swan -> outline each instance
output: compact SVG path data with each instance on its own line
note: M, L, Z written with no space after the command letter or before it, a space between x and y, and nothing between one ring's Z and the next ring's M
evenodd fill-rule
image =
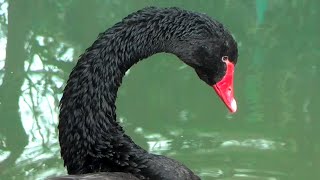
M201 179L184 165L176 160L160 155L151 154L133 142L116 120L116 108L115 104L118 89L127 70L138 62L154 54L162 52L174 54L182 61L194 69L201 80L213 88L231 112L235 112L237 108L233 93L233 80L234 68L237 62L238 54L237 44L231 34L222 24L206 15L177 8L167 8L147 7L131 14L98 36L97 40L82 54L72 71L66 84L60 104L59 122L58 126L61 155L69 175L50 178L54 179L114 179L118 180L125 179L130 180L139 179L162 180L196 180Z

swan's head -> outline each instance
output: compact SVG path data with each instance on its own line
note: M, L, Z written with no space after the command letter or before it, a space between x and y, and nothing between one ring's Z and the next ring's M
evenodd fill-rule
M237 108L233 93L233 84L234 68L237 62L238 54L237 43L229 32L219 23L215 21L208 21L206 18L206 21L198 21L199 25L195 24L190 30L187 30L186 36L182 36L179 41L175 42L175 54L185 63L194 68L199 78L209 85L212 86L218 95L232 113L236 112Z

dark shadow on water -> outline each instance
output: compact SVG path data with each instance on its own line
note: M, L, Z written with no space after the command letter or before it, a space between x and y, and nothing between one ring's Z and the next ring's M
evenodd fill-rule
M9 23L8 26L7 43L5 67L4 66L5 72L3 82L0 87L0 113L2 117L0 121L1 122L0 131L1 135L5 138L6 151L10 151L9 157L0 163L0 175L3 169L9 167L13 167L17 158L19 158L28 142L28 137L22 125L20 114L19 100L21 93L21 87L26 76L24 72L24 62L27 57L24 46L29 27L28 17L29 13L28 3L24 1L11 1L8 10L9 14L8 19ZM18 19L21 18L21 13L25 15L26 19L21 23Z

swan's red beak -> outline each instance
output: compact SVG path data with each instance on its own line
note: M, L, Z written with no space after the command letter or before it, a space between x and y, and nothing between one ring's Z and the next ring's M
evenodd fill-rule
M218 95L225 104L231 113L232 113L236 112L237 108L236 100L234 98L233 84L234 74L234 64L232 63L227 59L226 58L225 62L227 66L226 73L224 77L218 82L214 85L213 86L214 89Z

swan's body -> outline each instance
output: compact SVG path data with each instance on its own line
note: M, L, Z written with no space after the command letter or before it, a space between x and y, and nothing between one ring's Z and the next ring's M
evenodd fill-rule
M200 178L182 164L172 159L163 156L151 154L134 143L125 133L116 120L116 110L115 103L118 89L125 73L133 64L153 54L161 52L173 53L196 70L200 78L210 85L214 85L226 75L226 63L221 60L221 56L228 56L232 65L237 61L237 49L236 44L229 32L219 23L202 14L195 13L175 8L146 8L128 16L108 30L100 34L97 40L86 51L81 57L71 73L63 94L59 118L59 138L61 149L61 154L70 176L60 177L60 179L81 179L78 174L109 172L95 175L102 176L106 179L121 179L122 176L112 177L110 172L118 172L127 173L128 177L122 179L130 179L129 176L133 175L131 179L174 180L196 180ZM95 178L91 175L91 180Z

